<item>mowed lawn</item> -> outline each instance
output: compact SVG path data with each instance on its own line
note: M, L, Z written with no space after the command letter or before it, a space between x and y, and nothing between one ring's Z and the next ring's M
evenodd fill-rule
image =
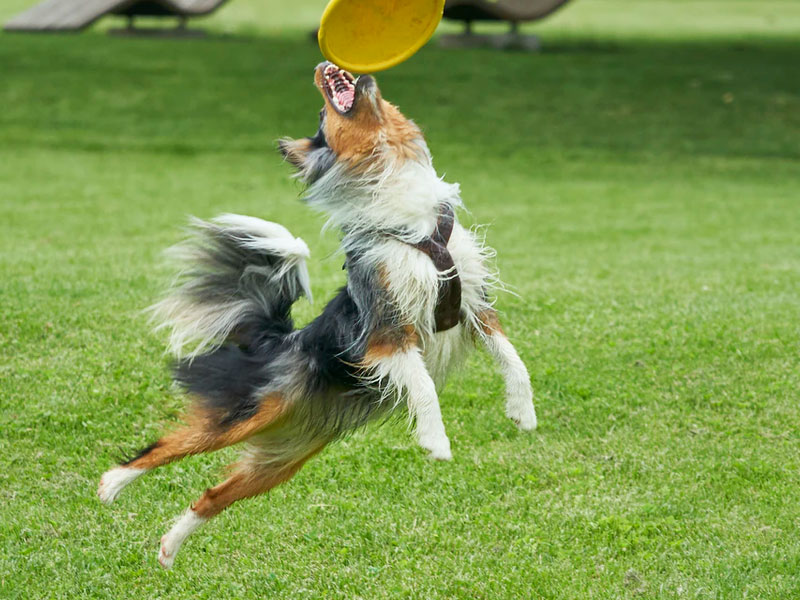
M183 399L171 386L162 335L152 333L143 312L170 279L160 251L179 239L186 216L238 212L281 222L309 243L315 304L298 303L297 319L306 323L344 280L335 232L319 233L324 219L301 204L301 190L273 148L277 137L313 134L321 101L310 80L320 52L307 37L322 4L235 0L206 24L215 35L195 41L116 39L99 30L76 36L0 35L0 598L425 598L800 598L800 370L800 43L800 6L791 2L579 0L540 28L546 50L540 54L442 50L432 43L410 61L378 77L384 94L423 126L440 173L460 183L470 222L485 223L501 274L511 291L497 299L507 330L531 371L541 427L532 434L520 434L503 415L502 384L487 355L477 352L440 395L455 457L451 463L432 463L415 444L403 419L359 432L327 449L287 485L228 510L189 540L170 573L155 562L159 538L189 503L222 478L236 451L186 459L137 481L109 508L94 496L99 476L121 456L150 442L179 415ZM12 0L3 17L26 2Z

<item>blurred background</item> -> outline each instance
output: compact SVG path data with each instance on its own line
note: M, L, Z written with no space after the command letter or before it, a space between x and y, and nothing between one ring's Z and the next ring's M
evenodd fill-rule
M543 21L520 25L522 35L537 35L541 51L441 47L441 37L464 29L449 21L416 56L377 77L384 95L423 127L440 174L461 186L467 222L484 223L503 279L513 293L500 294L497 305L533 379L541 428L532 436L519 435L502 414L502 386L487 357L477 354L441 394L442 406L456 459L449 465L432 465L418 452L402 420L356 434L326 451L287 486L228 511L189 542L172 574L156 572L156 544L170 521L204 488L217 482L231 452L184 461L130 488L113 508L101 507L94 496L98 476L120 455L153 441L184 403L171 385L162 336L151 331L142 313L170 280L160 252L179 239L186 216L238 212L280 222L308 242L315 304L297 304L298 322L313 318L343 279L336 232L319 233L324 220L301 203L302 190L274 148L278 137L314 135L321 99L312 84L312 69L322 58L313 38L325 1L230 0L210 15L187 23L203 37L109 35L108 30L128 26L123 17L105 17L81 34L0 33L0 502L0 596L7 598L145 597L426 598L800 598L800 504L799 319L800 239L800 3L795 0L573 0ZM0 22L6 23L35 2L2 0ZM141 18L136 27L174 29L177 19ZM504 34L507 24L474 24L475 33Z

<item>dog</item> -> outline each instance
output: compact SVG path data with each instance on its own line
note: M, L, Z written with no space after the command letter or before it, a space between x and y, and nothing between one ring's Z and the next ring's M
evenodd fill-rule
M193 531L237 500L259 495L290 479L308 460L335 439L406 404L419 442L433 459L450 460L452 455L436 393L447 374L478 341L500 365L506 388L506 414L523 430L533 430L537 424L528 372L503 330L491 300L497 281L488 265L492 254L476 233L461 226L454 212L462 207L458 186L438 178L420 128L384 99L373 76L355 77L329 62L315 68L314 81L325 102L314 137L281 140L278 147L305 186L306 203L328 215L330 224L340 229L348 282L307 327L294 329L290 308L300 296L311 297L307 267L308 246L280 225L251 217L227 214L210 221L193 220L194 236L172 251L184 266L170 293L153 308L155 317L170 331L170 348L177 356L175 378L191 400L182 425L102 476L97 494L110 504L127 484L153 469L184 457L246 442L246 450L226 481L206 491L162 538L157 560L170 569L182 543Z

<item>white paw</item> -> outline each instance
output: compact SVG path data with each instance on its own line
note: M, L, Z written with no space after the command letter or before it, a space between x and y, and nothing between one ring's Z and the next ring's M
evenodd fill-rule
M168 535L164 535L161 539L161 544L158 555L158 561L163 568L168 570L173 566L177 549L170 542Z
M420 436L419 441L420 446L429 451L429 457L436 460L447 461L451 460L452 456L449 439L447 437L443 432L442 434L436 435Z
M536 429L537 425L537 419L533 403L530 398L510 398L506 404L506 415L515 422L518 428L523 431L530 431Z
M97 494L102 502L109 504L113 502L125 486L145 472L145 469L140 469L124 467L117 467L108 471L102 476L98 487Z
M173 526L170 531L161 538L161 543L158 555L158 560L161 566L165 569L170 569L181 546L188 536L204 523L208 520L199 516L191 509L183 514Z

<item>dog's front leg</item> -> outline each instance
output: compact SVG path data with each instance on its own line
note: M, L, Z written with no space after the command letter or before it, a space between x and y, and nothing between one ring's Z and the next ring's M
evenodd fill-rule
M486 310L479 317L481 324L481 336L489 352L498 363L501 369L506 389L506 404L505 411L507 416L514 421L521 430L534 430L537 425L537 419L533 403L533 394L528 371L515 349L501 328L497 313L493 310Z
M448 460L452 458L450 443L445 431L435 385L425 365L419 347L413 346L373 360L372 365L384 385L388 385L392 392L405 396L409 410L416 423L416 433L419 444L430 452L430 457L439 460Z
M452 457L449 440L446 434L442 418L441 410L434 382L427 370L421 355L417 348L406 355L403 360L403 367L398 373L403 385L407 391L407 401L409 409L416 422L416 432L419 444L430 452L431 457L438 460L450 460Z

